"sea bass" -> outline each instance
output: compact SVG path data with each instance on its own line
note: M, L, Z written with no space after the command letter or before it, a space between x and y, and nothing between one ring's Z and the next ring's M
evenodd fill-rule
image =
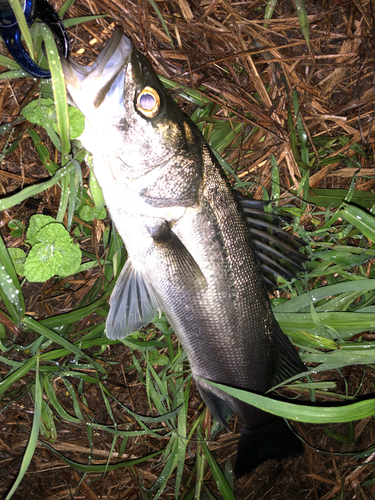
M224 425L233 411L239 415L243 423L235 467L236 477L242 476L267 459L294 455L302 451L302 444L282 419L261 411L232 397L208 384L207 380L263 394L274 384L306 369L297 353L275 320L264 284L261 269L245 218L223 172L198 129L179 108L163 87L147 58L138 52L119 27L92 67L84 67L70 60L61 59L69 98L85 115L85 129L80 141L93 156L95 176L100 185L112 219L126 247L128 258L112 294L106 332L111 339L123 338L149 323L157 311L163 310L188 357L194 379L201 396L216 419Z

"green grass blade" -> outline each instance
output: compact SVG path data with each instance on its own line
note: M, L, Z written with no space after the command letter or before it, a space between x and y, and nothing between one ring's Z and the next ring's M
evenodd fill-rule
M354 342L350 342L352 348L344 350L340 349L332 352L326 352L306 353L301 355L304 362L320 363L326 366L344 366L360 364L363 365L370 364L375 364L375 345L365 346L358 350L358 343ZM319 366L320 370L323 367ZM328 370L333 368L327 368Z
M19 473L11 489L4 500L9 500L13 495L21 482L29 466L34 454L38 440L41 418L43 400L42 395L42 385L39 378L39 358L37 355L36 364L35 393L35 401L33 423L29 441L25 452L22 461Z
M30 56L33 60L35 59L34 54L34 50L33 43L29 28L27 24L25 16L19 0L9 0L9 3L13 11L15 16L21 32L26 44L28 52Z
M3 240L0 235L0 295L5 305L15 324L18 324L24 313L25 307L23 295L13 263Z
M7 375L0 383L0 395L4 394L13 384L24 377L30 370L34 369L37 361L36 356L33 356L32 358L25 362L21 364L17 370Z
M62 165L65 165L67 156L69 153L71 148L69 136L69 126L68 107L65 87L65 83L59 54L54 37L48 26L42 23L40 29L44 42L53 84L52 85L53 92L56 110L57 126L62 146Z
M201 440L201 444L208 464L218 488L224 500L236 500L232 490L220 468L208 447L204 441L200 432L199 431L198 435Z
M279 170L277 165L277 161L274 155L272 153L271 156L271 163L272 167L271 176L272 190L271 199L275 201L276 207L280 196L280 179Z
M178 450L179 446L178 439L178 435L174 441L172 449L167 461L158 479L154 485L153 484L153 489L157 489L157 493L153 496L153 500L157 500L163 492L167 483L175 468L177 464L178 460Z
M24 188L20 192L0 200L0 210L6 210L22 202L28 198L33 197L51 187L62 179L66 175L70 174L74 169L74 164L70 163L65 167L60 169L52 178L47 181L31 186Z
M66 0L63 4L58 13L60 18L62 18L68 10L75 2L77 0Z
M174 90L179 89L183 90L178 95L195 105L200 107L211 104L212 100L201 92L199 90L191 89L185 86L176 83L172 81L161 75L157 75L165 87L169 90L173 89ZM206 87L202 86L198 88L201 90L205 90Z
M269 0L266 2L265 19L267 19L267 20L272 18L277 2L277 0ZM263 25L266 27L267 26L267 22Z
M296 6L297 14L301 28L301 30L306 42L310 53L311 53L310 39L309 34L309 23L307 13L304 2L304 0L294 0L295 6Z
M39 322L29 317L25 317L22 321L23 324L32 330L59 344L66 348L72 353L87 360L91 363L94 361L80 349L76 346L60 335L52 330L46 327Z
M1 54L0 55L0 65L6 68L13 70L20 70L20 67L18 63L14 60ZM27 74L28 73L24 72L24 76L27 76Z
M206 382L240 400L264 411L289 419L309 423L341 423L364 419L369 417L375 414L375 398L373 398L349 404L340 404L336 406L313 406L288 402L280 401L247 391L237 389L212 382L206 380Z
M330 206L335 208L341 205L347 195L348 191L344 189L332 189L314 188L310 188L310 192L308 201L320 207L326 207ZM364 208L371 209L375 202L375 195L371 194L367 191L354 191L354 192L351 198L351 202Z
M188 404L190 385L191 378L187 385L186 391L184 391L184 382L180 383L176 395L175 400L173 403L175 407L181 407L178 414L177 435L178 433L177 440L178 444L177 457L176 483L175 490L175 500L178 500L184 467L185 463L186 449L188 441L187 438L187 420ZM176 380L176 384L178 380L182 381L183 369L183 363L179 363L175 368Z
M29 76L29 74L25 71L21 69L17 69L19 70L14 70L1 73L0 76L0 80L10 80L16 78L23 78Z
M52 383L49 377L45 376L44 379L44 386L46 394L48 397L49 402L54 408L60 417L60 418L64 420L75 424L79 424L80 420L76 417L69 414L60 403L57 397Z
M104 14L100 15L85 16L74 18L70 18L62 21L65 28L70 28L77 25L102 18L108 17L108 15Z
M144 462L162 453L162 450L158 451L137 459L130 460L107 465L106 463L99 465L92 465L82 464L69 459L60 453L50 445L44 441L40 441L65 463L70 466L77 471L98 473L102 473L119 469L126 467L130 467Z
M155 11L170 41L172 47L174 50L174 45L167 26L165 21L159 9L154 0L148 0Z
M324 326L333 328L339 332L344 339L359 333L375 329L375 314L371 313L328 312L326 313L318 313L319 319ZM284 332L293 335L293 332L302 332L307 331L315 334L315 330L316 326L310 313L275 313L276 318Z
M62 178L61 183L61 193L60 197L59 208L56 217L56 222L60 222L61 223L63 222L67 207L69 198L70 190L70 179L71 175L66 175Z
M295 297L288 301L274 308L273 311L278 313L297 312L305 307L309 307L310 301L317 302L327 297L333 297L346 292L360 292L364 293L370 290L375 290L375 279L362 279L364 280L340 283L323 287L318 289L314 289L302 295Z
M344 203L343 207L340 211L340 215L351 224L360 230L360 232L372 241L375 242L375 218L371 215L359 208L353 205L349 205Z

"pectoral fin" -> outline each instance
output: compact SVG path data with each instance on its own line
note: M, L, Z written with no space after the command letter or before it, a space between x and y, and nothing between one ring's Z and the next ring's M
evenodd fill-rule
M190 287L207 287L207 282L199 266L189 251L183 243L173 232L166 221L151 230L150 233L154 241L157 254L164 267L167 269L169 282L181 288Z
M118 279L110 299L110 310L106 324L106 334L111 339L119 339L124 338L150 323L159 308L160 310L155 294L150 284L142 271L135 269L130 260L128 260L125 265Z

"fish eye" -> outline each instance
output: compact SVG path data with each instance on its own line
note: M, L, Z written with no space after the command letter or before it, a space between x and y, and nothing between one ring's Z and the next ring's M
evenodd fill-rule
M146 86L137 96L137 101L136 105L139 112L140 112L145 116L149 118L154 118L159 113L160 109L160 97L157 91L154 88Z

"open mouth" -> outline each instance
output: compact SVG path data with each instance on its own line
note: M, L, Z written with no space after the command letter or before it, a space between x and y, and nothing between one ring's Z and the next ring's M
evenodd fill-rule
M96 109L100 105L111 88L114 82L129 60L131 55L132 45L131 41L123 33L122 28L117 28L111 38L94 63L89 66L83 66L69 59L61 58L61 62L67 89L73 102L75 101L74 97L75 91L82 92L88 92L92 94L90 99Z

